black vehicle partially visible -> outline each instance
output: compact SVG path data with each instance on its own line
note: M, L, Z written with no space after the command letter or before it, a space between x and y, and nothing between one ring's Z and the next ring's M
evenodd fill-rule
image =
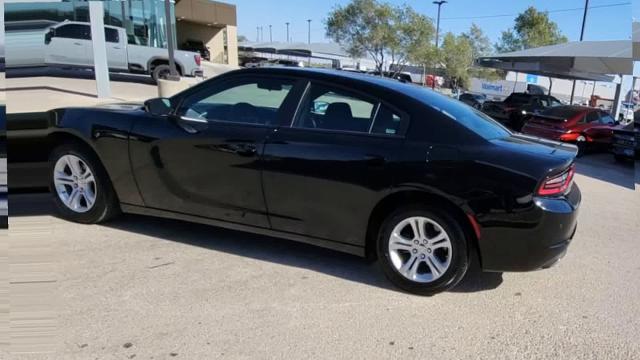
M613 135L612 139L611 150L616 160L622 161L629 160L640 159L640 109L634 113L634 119L633 123L625 127L619 127L613 130Z
M210 51L203 41L197 40L187 40L182 44L181 49L187 51L198 52L204 60L211 61L210 55Z
M6 107L4 103L0 103L0 229L6 229L8 226L8 204L7 169L7 148L6 125Z
M464 93L459 96L458 100L459 100L468 105L474 108L479 110L481 109L483 104L487 101L487 96L484 94L468 93Z
M429 295L454 287L466 273L472 257L478 257L483 271L526 271L550 267L566 253L577 227L580 191L574 183L576 146L515 134L482 113L431 90L390 79L342 71L277 67L234 70L201 83L172 97L151 99L142 104L105 105L92 108L61 108L49 113L46 141L50 162L48 180L55 204L63 218L82 223L100 223L125 212L191 221L299 241L378 260L383 273L398 287L417 294Z
M520 132L526 121L533 113L541 111L547 108L562 105L560 101L553 96L527 93L512 93L503 102L493 101L485 101L482 106L481 110L485 113L503 124L514 131Z

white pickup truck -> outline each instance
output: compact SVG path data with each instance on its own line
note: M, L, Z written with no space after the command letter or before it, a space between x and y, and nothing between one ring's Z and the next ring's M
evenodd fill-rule
M11 50L9 66L13 67L26 66L49 65L80 67L92 67L94 60L90 24L85 22L64 21L47 29L40 38L42 42L37 45L30 42L28 46L16 44L15 50ZM119 72L124 71L128 72L149 74L154 79L162 78L169 73L168 49L129 44L125 28L104 25L108 66L111 71ZM177 70L181 76L202 76L200 53L176 50L174 54ZM20 41L18 35L15 40Z

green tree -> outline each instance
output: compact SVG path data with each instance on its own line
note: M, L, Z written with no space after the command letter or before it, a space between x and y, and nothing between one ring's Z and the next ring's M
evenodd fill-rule
M507 52L567 42L568 40L560 31L557 24L549 19L548 12L539 12L535 7L530 7L516 17L513 29L508 29L502 32L500 40L495 46L497 52Z
M392 6L387 3L381 3L375 0L354 0L346 6L337 6L329 15L326 21L326 35L336 42L341 44L352 57L361 57L368 55L375 61L377 71L382 71L386 60L398 65L399 70L408 62L414 62L422 61L433 53L431 42L434 36L435 31L432 21L423 15L416 13L410 6Z
M470 29L466 32L460 34L469 41L471 45L473 50L473 54L474 58L490 55L493 49L490 40L484 33L482 29L474 23L472 23Z
M453 87L468 87L470 78L470 70L473 65L474 56L474 50L472 44L466 36L462 35L456 36L449 32L444 36L441 50L440 48L441 62L447 75L450 79Z
M238 35L237 37L237 41L240 42L244 42L248 41L247 37L243 35Z

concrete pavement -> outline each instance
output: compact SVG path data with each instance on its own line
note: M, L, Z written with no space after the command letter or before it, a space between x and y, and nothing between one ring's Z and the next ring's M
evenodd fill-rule
M11 195L10 245L10 344L0 351L0 358L33 359L185 359L264 358L385 359L402 357L420 359L640 359L640 260L639 229L640 191L634 189L633 167L616 165L608 154L584 157L579 163L576 180L584 194L578 231L566 257L554 268L530 273L472 274L452 291L428 298L409 295L391 287L376 265L351 256L288 241L223 230L218 228L139 216L124 216L105 225L83 226L55 218L47 195ZM17 293L34 295L30 308L14 308ZM16 354L26 349L23 342L36 340L40 334L42 342L33 344L40 353ZM29 288L16 284L14 278L32 282ZM29 317L29 309L41 316Z

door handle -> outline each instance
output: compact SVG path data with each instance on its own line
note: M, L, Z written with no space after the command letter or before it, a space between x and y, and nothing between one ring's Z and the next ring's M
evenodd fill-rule
M208 128L208 121L205 119L201 119L186 117L177 117L176 121L177 125L181 127L185 131L191 134L195 134Z
M72 44L79 46L83 45L81 44L83 43L75 42Z
M113 48L118 50L122 48L120 47L113 47Z

